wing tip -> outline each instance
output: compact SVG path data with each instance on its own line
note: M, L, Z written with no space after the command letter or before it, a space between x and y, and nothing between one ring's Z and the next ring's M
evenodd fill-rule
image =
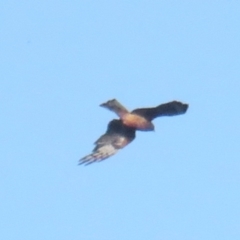
M171 102L175 104L176 110L177 110L179 114L183 114L186 113L189 107L189 104L178 101L174 100L176 101Z
M183 113L186 113L189 107L189 104L185 103L182 103L183 109Z
M80 159L78 165L86 165L84 166L91 164L95 162L99 162L104 160L110 157L116 153L118 151L115 149L109 152L105 152L101 150L104 150L100 148L101 149L99 149L88 155Z

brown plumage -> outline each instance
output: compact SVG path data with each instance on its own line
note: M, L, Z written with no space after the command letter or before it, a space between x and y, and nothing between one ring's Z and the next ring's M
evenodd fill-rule
M79 164L85 164L87 165L92 163L101 161L113 155L120 149L124 147L132 141L134 140L136 130L145 131L150 131L154 130L154 126L152 122L151 122L154 118L162 116L171 116L183 114L187 111L188 105L177 101L173 101L168 103L162 104L156 107L150 108L144 108L136 109L130 112L115 99L106 102L100 105L114 112L118 115L120 119L115 119L109 122L108 127L106 133L99 138L95 143L95 147L92 153L81 159L80 158Z

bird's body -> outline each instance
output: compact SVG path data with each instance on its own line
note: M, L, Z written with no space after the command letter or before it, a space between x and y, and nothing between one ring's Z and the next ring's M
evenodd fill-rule
M161 116L172 116L182 114L186 112L188 108L188 104L184 104L177 101L173 101L168 103L162 104L156 107L152 108L144 108L136 109L130 112L122 105L115 99L106 102L100 105L114 112L118 115L120 119L115 119L109 122L108 127L106 133L99 138L95 143L95 147L93 150L92 154L88 155L84 158L80 159L79 164L88 164L106 159L116 153L120 149L124 147L134 140L136 130L143 131L154 131L154 126L151 121L155 118Z
M147 120L143 117L139 115L132 113L127 113L129 114L125 114L122 118L123 124L127 126L135 128L136 130L145 131L150 131L154 130L154 126L151 122Z

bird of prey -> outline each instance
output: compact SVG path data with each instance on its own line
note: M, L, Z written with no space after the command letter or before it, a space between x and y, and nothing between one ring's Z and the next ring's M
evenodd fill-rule
M120 149L124 147L134 140L136 130L143 131L154 131L154 126L152 120L157 117L166 116L171 116L183 114L188 110L188 104L185 104L178 101L174 101L162 104L156 107L150 108L142 108L136 109L130 112L122 105L115 99L106 102L100 105L100 106L112 111L118 115L119 119L115 119L111 120L108 124L107 131L95 142L95 146L96 145L91 154L88 155L79 160L79 164L83 164L87 165L92 163L101 161L113 155Z

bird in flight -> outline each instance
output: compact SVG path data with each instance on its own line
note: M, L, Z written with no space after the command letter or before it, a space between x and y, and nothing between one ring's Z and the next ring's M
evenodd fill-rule
M116 113L119 119L115 119L111 120L108 124L107 130L94 144L96 145L91 154L88 155L79 160L79 164L83 164L87 165L92 163L101 161L115 154L119 150L123 148L127 145L134 140L136 130L143 131L154 131L154 126L152 120L157 117L166 116L173 116L183 114L188 110L188 104L185 104L178 101L174 101L162 104L156 107L150 108L142 108L136 109L130 112L122 105L115 99L106 102L100 105L100 106L105 108Z

